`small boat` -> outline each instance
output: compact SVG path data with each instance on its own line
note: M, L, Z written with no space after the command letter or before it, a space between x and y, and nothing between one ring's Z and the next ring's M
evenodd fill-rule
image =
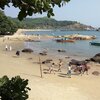
M70 42L75 42L75 40L71 39L65 39L67 38L63 39L64 38L60 39L56 39L56 42L63 42L61 43Z
M90 42L90 44L96 46L100 46L100 42Z

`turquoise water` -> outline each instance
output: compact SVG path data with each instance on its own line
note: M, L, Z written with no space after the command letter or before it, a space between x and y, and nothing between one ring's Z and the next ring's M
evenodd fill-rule
M33 49L35 53L36 52L38 53L46 49L48 50L49 54L57 56L59 55L60 56L74 56L91 57L95 55L96 53L100 53L100 46L93 46L88 43L92 41L92 40L88 40L84 41L85 40L79 40L74 43L57 43L56 41L52 40L43 40L40 42L25 42L25 47L29 47ZM59 35L63 35L61 36L68 34L73 34L78 33L84 35L95 35L97 38L94 40L93 41L100 41L100 32L98 31L61 31L57 30L59 31L40 31L28 32L24 34L36 34L45 35L45 34L58 36ZM62 49L66 50L66 53L58 53L57 49L58 51L58 49Z

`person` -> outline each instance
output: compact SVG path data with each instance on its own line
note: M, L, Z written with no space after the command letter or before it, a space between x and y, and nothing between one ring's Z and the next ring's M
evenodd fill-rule
M52 71L55 75L53 68L54 66L54 64L53 62L49 68L49 71L50 75Z
M8 45L5 46L6 52L8 49Z
M71 65L69 63L68 68L67 74L70 79L71 77Z
M80 73L82 77L83 71L83 64L81 64L77 66L78 68L79 73L80 71Z
M85 64L84 62L83 66L84 70L83 68L83 75L86 70L86 72L87 76L88 74L88 69L89 69L86 62Z
M58 68L59 66L58 71L61 72L61 68L63 63L61 59L59 59L59 63Z
M19 56L20 56L20 51L16 51L16 55Z
M9 50L12 51L12 46L11 47L10 45Z

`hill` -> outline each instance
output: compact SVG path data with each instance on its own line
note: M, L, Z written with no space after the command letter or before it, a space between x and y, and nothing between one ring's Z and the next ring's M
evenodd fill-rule
M20 28L31 29L35 28L36 29L54 29L69 30L91 30L95 29L91 26L88 26L80 23L76 21L58 21L54 19L45 17L41 18L27 18L20 22L17 18L11 18L19 27Z

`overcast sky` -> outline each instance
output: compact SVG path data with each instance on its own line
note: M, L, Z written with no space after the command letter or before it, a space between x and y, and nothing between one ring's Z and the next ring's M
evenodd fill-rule
M61 8L55 7L54 10L55 16L52 18L55 18L57 20L66 20L77 21L84 24L91 25L95 27L100 27L100 0L71 0L70 2ZM17 17L18 12L19 10L15 8L11 7L10 8L6 7L5 12L6 15L9 16L13 17ZM47 15L45 14L41 15L35 15L31 16L34 18L35 17L42 17Z

